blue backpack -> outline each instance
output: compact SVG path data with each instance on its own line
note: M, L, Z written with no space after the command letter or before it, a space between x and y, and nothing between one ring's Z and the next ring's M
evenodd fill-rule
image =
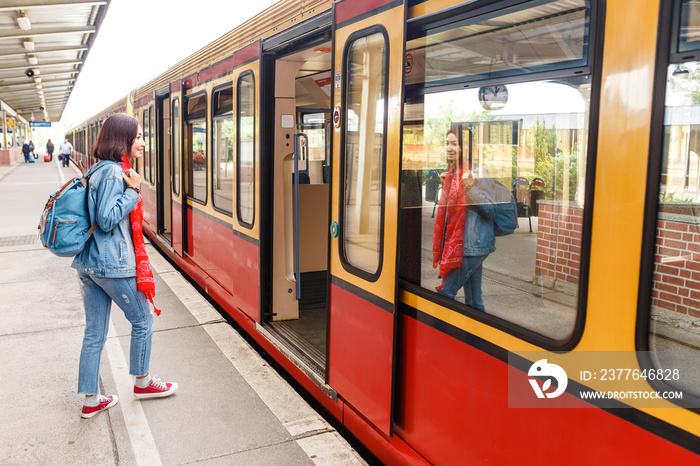
M517 208L515 202L511 193L506 186L495 180L494 219L494 232L495 236L504 236L512 234L518 226L517 217Z
M83 178L74 178L50 196L42 213L39 225L39 234L42 244L55 255L63 257L70 257L79 254L84 248L89 238L98 226L96 222L90 226L87 201L89 191L88 184L90 174Z

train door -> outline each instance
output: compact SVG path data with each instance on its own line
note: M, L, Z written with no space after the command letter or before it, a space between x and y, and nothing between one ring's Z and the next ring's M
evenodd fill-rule
M157 233L172 244L172 170L171 137L170 96L168 92L164 94L157 96L157 102L156 106L157 116L157 135L159 162L157 165L157 210Z
M335 39L333 73L334 91L331 206L329 350L328 383L351 405L384 433L390 435L392 430L394 354L396 326L398 199L403 80L404 70L405 4L401 1L382 0L373 2L341 2L334 4Z
M186 213L184 197L181 191L181 154L182 114L182 99L179 80L175 87L171 84L170 107L170 118L171 150L172 154L171 163L171 210L172 214L171 219L171 244L176 253L182 256L183 252L183 237L184 233L183 229L185 224L183 217Z
M329 181L329 152L327 130L330 119L331 94L332 90L330 24L326 24L316 37L290 53L288 49L272 63L275 68L274 107L274 169L272 223L273 244L271 262L272 311L267 317L267 326L320 378L326 374L327 334L328 239L330 186Z

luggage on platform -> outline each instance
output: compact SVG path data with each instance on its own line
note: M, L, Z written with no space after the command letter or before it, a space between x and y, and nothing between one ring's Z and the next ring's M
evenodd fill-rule
M50 162L51 160L50 156L47 154L45 155L44 156L44 162Z
M30 163L34 163L35 161L35 160L34 156L30 154L28 157L28 162Z

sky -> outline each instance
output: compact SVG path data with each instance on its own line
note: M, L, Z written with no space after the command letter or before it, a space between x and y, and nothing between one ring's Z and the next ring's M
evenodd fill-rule
M135 88L148 82L169 68L264 10L278 0L198 0L194 2L179 0L112 0L65 109L60 122L65 129L69 129L122 98Z

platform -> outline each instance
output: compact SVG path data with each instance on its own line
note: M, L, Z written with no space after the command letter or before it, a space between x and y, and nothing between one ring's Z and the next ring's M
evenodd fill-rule
M37 223L48 196L69 179L80 174L75 167L63 168L55 156L53 162L0 166L0 354L3 377L0 381L0 464L24 465L55 464L133 465L181 464L224 465L348 465L365 463L338 432L304 401L179 273L149 245L148 249L156 282L156 304L164 312L155 318L151 372L166 381L176 381L181 386L176 394L166 399L136 400L132 395L133 379L128 375L129 325L119 307L113 306L108 340L103 354L100 376L101 393L119 395L119 405L90 419L79 418L83 397L77 394L78 362L84 328L84 314L76 271L70 267L72 258L57 258L42 247L37 238Z

